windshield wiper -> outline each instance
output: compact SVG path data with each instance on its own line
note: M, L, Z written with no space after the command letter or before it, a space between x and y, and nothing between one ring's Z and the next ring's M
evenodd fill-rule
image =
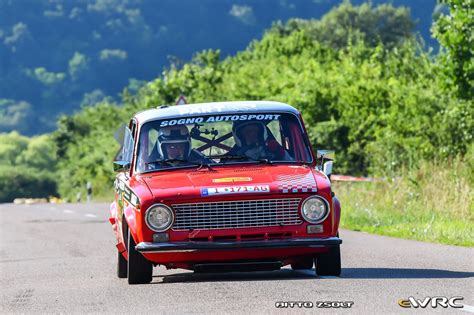
M267 158L262 158L254 159L248 156L244 155L210 155L212 156L208 156L208 158L217 158L221 160L240 160L244 159L252 161L256 161L262 163L268 164L272 165L272 161Z
M272 165L273 163L274 162L267 158L262 158L254 159L249 157L250 160L255 161L262 163L269 164L267 165Z
M211 156L207 156L207 158L216 158L222 160L234 160L249 159L249 157L242 155L209 155Z

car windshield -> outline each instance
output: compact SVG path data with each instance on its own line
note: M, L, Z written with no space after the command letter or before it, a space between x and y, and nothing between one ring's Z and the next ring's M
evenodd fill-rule
M312 163L312 158L300 123L296 115L285 113L263 113L259 114L237 114L229 115L222 114L216 115L198 116L151 121L143 125L140 132L136 168L137 172L142 172L181 167L198 167L214 165L226 165L238 163Z

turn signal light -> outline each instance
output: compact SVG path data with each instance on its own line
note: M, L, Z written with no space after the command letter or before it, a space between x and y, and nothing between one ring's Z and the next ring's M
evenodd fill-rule
M308 225L307 228L307 232L308 234L323 233L323 225Z

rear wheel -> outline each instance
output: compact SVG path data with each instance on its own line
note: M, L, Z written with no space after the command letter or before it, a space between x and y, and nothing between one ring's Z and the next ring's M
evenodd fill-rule
M315 259L316 269L316 274L322 276L339 276L341 273L341 265L340 246L330 247L328 253L321 255Z
M135 249L136 244L133 239L130 233L130 231L128 228L128 265L127 263L128 268L127 272L129 284L143 284L148 283L152 281L153 265L140 253Z
M118 255L117 266L117 274L118 278L127 278L127 261L121 253L117 251Z
M297 262L291 264L291 268L294 270L301 270L312 269L313 267L313 259L311 256L310 258L306 258L302 259Z

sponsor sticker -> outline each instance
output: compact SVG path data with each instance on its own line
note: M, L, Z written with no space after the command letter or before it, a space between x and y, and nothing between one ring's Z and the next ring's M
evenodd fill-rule
M252 178L250 177L229 177L227 178L223 178L213 179L212 181L215 183L219 183L236 182L247 182L252 181Z
M226 121L238 121L261 120L278 120L281 114L235 114L233 115L224 115L201 117L194 117L178 119L166 120L161 121L160 126L161 127L189 124L204 123L210 123Z
M247 186L235 186L219 187L201 188L201 196L226 195L224 194L238 194L243 193L241 194L252 193L266 193L271 191L269 185L251 185Z

